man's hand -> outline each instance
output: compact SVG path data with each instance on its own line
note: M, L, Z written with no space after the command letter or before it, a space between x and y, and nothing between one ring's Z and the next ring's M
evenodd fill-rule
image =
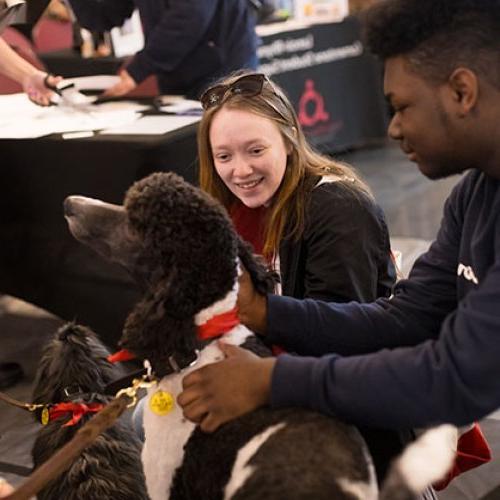
M126 70L121 70L119 73L120 81L116 84L105 91L102 95L104 97L118 97L127 94L135 88L137 87L137 84Z
M184 416L194 422L200 424L201 429L206 432L213 432L221 425L229 421L268 403L270 395L271 377L275 362L275 358L261 358L246 350L235 346L226 344L221 341L219 345L227 358L219 362L207 365L187 375L183 380L183 392L177 397L177 402L183 409Z
M58 83L62 80L62 77L50 75L42 71L34 69L31 73L24 78L22 82L23 89L31 101L38 105L45 106L50 105L52 97L54 93L50 87L56 87ZM47 78L47 85L45 82L45 78Z
M242 273L239 279L239 288L237 304L238 308L238 314L241 322L251 330L264 336L267 329L267 297L258 293L255 289L249 274L246 269L242 266Z

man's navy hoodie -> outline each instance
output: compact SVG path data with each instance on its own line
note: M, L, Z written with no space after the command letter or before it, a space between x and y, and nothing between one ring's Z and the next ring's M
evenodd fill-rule
M311 300L299 301L285 297L268 296L268 340L302 356L281 355L273 372L271 398L273 407L301 406L337 415L357 424L387 428L423 427L445 422L463 425L481 418L500 407L500 182L478 171L471 171L455 188L447 201L438 237L427 252L416 261L408 279L398 283L391 299L380 299L370 304L330 304Z
M256 58L255 15L248 0L69 0L81 26L93 31L107 31L116 26L120 26L132 13L135 8L139 10L146 40L144 49L136 54L125 68L138 84L148 76L153 74L157 75L161 93L185 93L192 97L197 97L200 91L216 78L226 75L232 71L249 66L249 62Z

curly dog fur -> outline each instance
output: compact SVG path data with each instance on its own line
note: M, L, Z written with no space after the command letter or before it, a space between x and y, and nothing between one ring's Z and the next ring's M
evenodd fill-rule
M209 196L172 173L156 173L135 183L127 192L123 207L81 197L69 197L65 202L65 212L72 235L110 260L124 265L144 288L144 296L127 318L121 343L138 357L150 361L160 380L158 388L150 391L144 417L146 435L143 456L148 492L153 500L174 499L272 499L279 498L372 499L379 498L372 464L365 445L356 429L335 419L304 410L292 409L275 411L265 408L236 419L208 436L183 418L181 410L173 404L167 415L160 416L149 407L156 390L175 395L181 390L182 377L193 369L221 358L221 352L214 341L200 340L197 335L198 326L209 313L219 314L235 306L237 292L238 260L245 266L258 290L264 293L273 287L273 277L236 234L224 209ZM255 345L260 342L249 330L239 324L224 336L226 342L242 345L251 339ZM197 348L200 352L196 367L187 366L179 373L170 373L171 357L187 360ZM406 499L416 498L417 493L408 486L406 478L393 473L390 478Z
M141 444L135 436L129 423L120 421L102 433L95 442L83 452L64 474L52 482L37 495L38 500L64 499L69 500L108 499L135 500L148 499L140 457ZM34 386L33 401L40 404L56 404L69 401L76 403L108 403L110 398L102 395L105 386L123 373L119 368L110 364L106 359L109 353L91 330L70 322L59 329L44 350L38 369ZM86 414L76 425L63 426L70 419L67 414L49 422L41 428L37 435L32 452L35 468L42 464L73 437L78 430L93 414Z

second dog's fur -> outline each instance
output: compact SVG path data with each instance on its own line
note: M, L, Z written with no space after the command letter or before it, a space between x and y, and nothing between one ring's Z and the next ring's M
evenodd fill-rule
M147 500L147 495L140 456L141 444L135 435L130 424L120 421L101 434L61 476L52 482L37 495L38 500L88 500L92 499ZM106 360L109 353L93 332L84 327L70 323L58 330L45 348L38 368L34 388L33 401L40 404L53 405L70 402L87 404L98 403L107 404L111 398L102 395L107 384L121 376L123 372ZM70 412L48 422L38 432L32 452L35 467L41 465L72 438L80 427L91 418L92 413L84 415L76 425L64 426L73 417Z

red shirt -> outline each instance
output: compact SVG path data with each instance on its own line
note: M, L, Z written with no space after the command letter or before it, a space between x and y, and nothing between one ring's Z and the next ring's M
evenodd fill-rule
M238 202L228 211L237 232L244 240L253 246L255 253L262 255L264 244L265 220L267 211L266 207L262 206L257 208L250 208L239 202Z

